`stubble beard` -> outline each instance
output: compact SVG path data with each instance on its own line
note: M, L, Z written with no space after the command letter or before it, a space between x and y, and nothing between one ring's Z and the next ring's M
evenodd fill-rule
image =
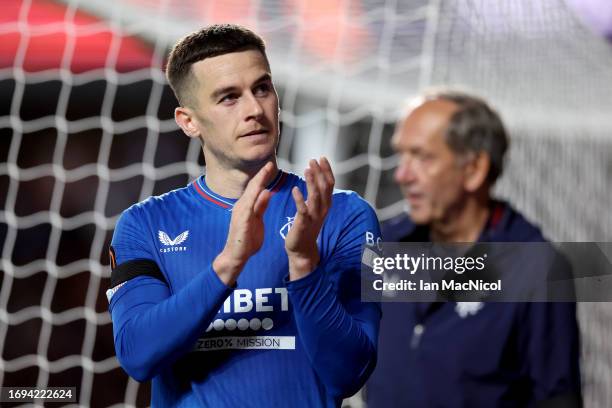
M275 146L270 153L264 157L250 160L235 156L230 155L226 152L211 145L206 145L202 137L200 136L204 154L205 164L213 162L219 167L225 170L239 170L247 172L251 172L260 168L268 162L275 159L278 146L278 139ZM207 154L207 149L210 154Z

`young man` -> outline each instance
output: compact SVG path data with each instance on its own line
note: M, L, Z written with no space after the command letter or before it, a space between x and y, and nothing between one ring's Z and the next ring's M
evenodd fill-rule
M109 308L112 316L117 357L128 374L139 381L152 380L152 404L159 406L261 407L284 406L339 406L341 399L358 391L374 367L380 311L377 304L360 302L361 244L373 243L379 235L377 219L371 207L353 192L333 190L334 178L327 159L311 160L304 179L278 170L275 153L279 136L279 105L262 39L251 31L236 25L215 25L182 38L170 54L166 75L181 105L175 111L176 122L187 135L202 140L207 173L184 188L138 203L124 212L117 224L111 246L112 272Z
M520 303L433 302L429 303L384 303L378 364L367 389L369 407L470 407L579 407L580 390L578 332L574 303ZM394 177L410 207L410 213L391 220L383 226L383 240L398 242L540 242L544 240L541 231L506 203L492 200L490 190L503 169L503 161L508 142L500 117L483 101L473 96L452 92L437 92L418 100L401 120L391 142L401 158Z

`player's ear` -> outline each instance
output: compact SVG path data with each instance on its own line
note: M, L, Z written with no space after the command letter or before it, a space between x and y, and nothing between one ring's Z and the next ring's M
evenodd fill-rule
M488 154L482 151L473 155L467 162L464 169L465 175L464 187L467 192L475 192L481 188L486 183L491 164L490 158Z
M183 131L186 135L190 137L195 138L200 136L200 132L197 121L191 109L184 107L180 106L175 109L174 114L175 120L177 124Z

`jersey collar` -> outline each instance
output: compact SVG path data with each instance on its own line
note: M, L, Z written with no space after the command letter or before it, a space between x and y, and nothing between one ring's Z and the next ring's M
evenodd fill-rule
M229 211L231 211L237 199L227 198L213 192L206 184L204 174L195 180L192 185L199 195L204 199L213 204ZM280 190L287 177L288 174L279 169L279 172L266 188L272 192L273 194Z

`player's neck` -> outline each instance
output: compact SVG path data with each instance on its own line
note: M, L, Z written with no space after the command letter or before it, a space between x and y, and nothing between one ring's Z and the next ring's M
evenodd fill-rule
M258 165L244 169L234 168L226 168L222 166L207 164L206 169L206 174L205 178L207 187L215 193L227 198L236 199L242 195L248 183L267 162L263 162ZM276 176L278 169L275 156L270 160L274 165L274 169L273 174Z
M430 227L430 235L433 242L476 242L486 226L490 212L489 205L490 197L488 195L472 196L465 200L461 206L453 210L451 214L442 221L433 223Z

